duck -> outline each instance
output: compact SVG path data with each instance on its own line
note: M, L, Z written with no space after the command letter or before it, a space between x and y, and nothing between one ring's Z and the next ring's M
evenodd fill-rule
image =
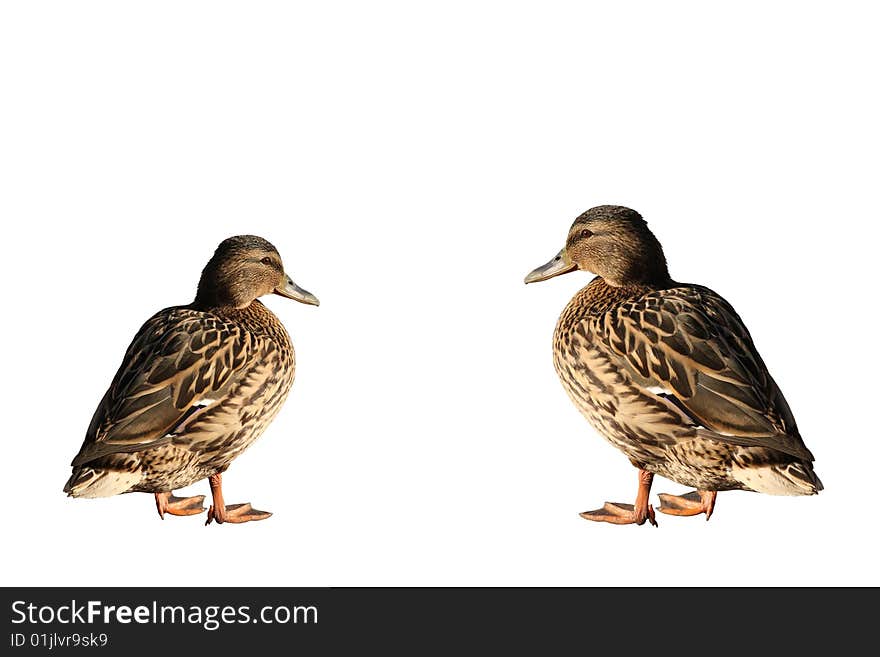
M176 497L174 491L207 478L212 498L205 524L241 523L266 519L271 513L254 509L250 503L226 505L223 497L222 476L232 462L261 436L283 405L294 381L295 355L290 336L279 319L258 298L271 293L312 306L320 305L316 296L298 286L286 272L278 250L267 239L253 235L235 235L222 241L202 271L193 303L168 307L151 316L136 333L116 373L94 413L80 449L71 464L73 471L63 489L72 498L99 498L134 492L153 493L160 518L203 513L205 496Z
M598 433L623 453L639 473L634 504L606 502L602 508L579 514L586 520L616 524L658 525L650 493L655 474L695 490L683 495L660 494L659 511L672 516L712 516L719 491L742 490L774 495L799 496L816 494L824 488L813 467L814 457L802 439L792 411L757 350L748 329L731 304L714 291L701 285L676 282L671 278L661 244L638 212L625 206L600 205L580 214L571 225L564 247L550 260L524 277L527 285L579 270L596 276L570 300L558 319L553 336L553 362L560 381L574 405Z

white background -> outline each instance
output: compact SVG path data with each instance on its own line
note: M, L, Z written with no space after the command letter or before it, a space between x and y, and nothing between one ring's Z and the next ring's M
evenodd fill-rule
M736 3L727 10L701 3L467 2L340 3L4 3L0 17L0 162L3 300L2 583L9 585L877 585L877 243L878 122L876 17L861 3ZM744 492L720 493L713 520L659 516L660 528L594 524L577 515L606 501L633 501L636 470L588 426L563 393L551 363L551 336L558 313L590 276L578 273L526 288L522 276L557 253L576 214L604 202L640 210L665 246L673 277L712 286L736 306L792 407L827 490L815 498L779 498ZM154 310L191 301L201 268L223 237L256 233L277 245L293 278L322 299L318 309L274 297L265 300L289 328L298 353L297 379L286 406L261 440L233 464L225 478L226 498L275 512L265 522L204 527L200 518L159 518L148 494L73 501L60 492L90 419L135 330ZM658 477L654 492L686 489ZM206 481L184 492L208 494Z

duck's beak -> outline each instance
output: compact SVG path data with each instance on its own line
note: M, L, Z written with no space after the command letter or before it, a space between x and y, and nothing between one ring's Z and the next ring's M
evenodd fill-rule
M284 276L284 283L275 288L274 293L284 297L298 301L305 304L319 306L319 301L317 297L300 287L286 274Z
M555 257L545 264L535 269L526 276L524 280L525 284L536 282L544 281L559 275L574 271L578 266L570 260L565 248L563 248Z

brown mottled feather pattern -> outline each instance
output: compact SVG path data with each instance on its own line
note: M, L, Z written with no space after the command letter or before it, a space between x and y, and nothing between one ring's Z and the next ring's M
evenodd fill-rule
M147 321L134 338L111 385L95 413L81 449L72 465L142 473L142 478L129 492L167 491L180 488L228 468L229 463L257 439L280 410L294 379L295 361L291 340L279 319L257 300L244 309L226 308L199 310L194 305L164 309Z
M665 287L632 285L613 288L598 276L575 296L560 316L554 335L554 364L568 395L597 430L628 456L635 466L702 490L725 490L745 488L743 482L731 476L731 468L774 465L813 459L800 437L790 409L757 352L742 321L726 301L706 287L671 282Z

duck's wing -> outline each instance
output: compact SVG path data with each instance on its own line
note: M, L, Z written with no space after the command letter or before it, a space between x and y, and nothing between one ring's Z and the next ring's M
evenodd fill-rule
M648 394L654 394L674 405L691 419L698 434L731 444L766 447L813 461L812 455L801 440L791 410L756 349L745 325L729 303L713 291L701 286L685 285L652 292L621 305L598 319L599 327L616 361Z
M236 381L242 377L249 361L248 354L258 347L250 334L212 314L181 307L160 311L144 324L134 338L114 379L94 414L82 447L72 464L76 466L112 453L138 451L170 442L203 409L222 401Z

